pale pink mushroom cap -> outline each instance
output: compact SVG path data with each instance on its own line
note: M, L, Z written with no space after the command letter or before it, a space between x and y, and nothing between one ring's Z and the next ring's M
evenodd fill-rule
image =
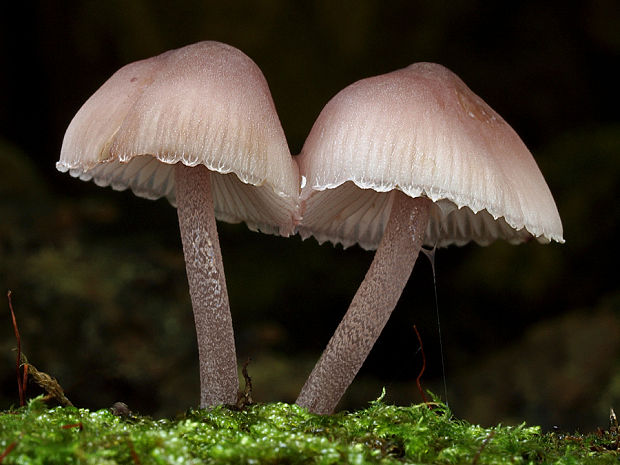
M65 135L57 168L83 180L93 180L97 184L119 190L130 188L136 195L152 199L167 197L175 206L174 164L180 162L189 166L204 165L210 170L216 219L231 222L246 222L250 229L285 235L292 234L297 213L299 178L297 167L291 156L266 80L257 65L239 50L219 42L200 42L125 66L113 75L81 108L72 121Z
M483 245L500 238L516 244L534 237L543 244L553 240L564 243L561 221L553 197L532 155L512 128L453 73L440 64L418 63L397 71L358 81L338 93L325 107L316 121L298 159L302 183L301 199L304 211L299 231L303 238L313 235L319 240L342 244L346 247L356 243L367 249L377 249L391 210L392 197L389 192L397 188L412 198L426 196L434 202L424 242L428 246L462 245L472 240Z

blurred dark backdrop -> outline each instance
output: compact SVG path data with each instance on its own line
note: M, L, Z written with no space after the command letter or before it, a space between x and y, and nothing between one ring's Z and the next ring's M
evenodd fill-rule
M11 2L0 17L0 289L12 289L25 352L34 365L58 378L76 405L100 409L122 399L138 412L157 416L172 415L198 403L197 352L175 210L164 200L153 202L82 182L54 170L65 129L80 105L123 64L202 40L218 40L240 48L261 67L270 85L292 153L298 153L316 116L330 97L355 80L397 69L418 61L440 62L454 71L514 127L532 151L554 195L564 224L566 244L511 246L503 243L438 250L436 258L437 286L449 404L458 416L482 424L527 422L586 430L605 425L610 406L620 410L620 299L617 238L620 222L620 120L618 116L618 61L620 49L620 11L613 0L581 2L384 1L294 1L112 1ZM251 356L256 401L293 400L347 307L373 256L369 252L251 233L244 225L219 224L240 362ZM431 266L421 258L387 327L341 406L359 408L387 389L388 400L401 404L421 401L414 384L422 363L412 325L420 328L428 361L422 384L443 397L442 370ZM12 330L7 309L0 325L0 409L17 403Z

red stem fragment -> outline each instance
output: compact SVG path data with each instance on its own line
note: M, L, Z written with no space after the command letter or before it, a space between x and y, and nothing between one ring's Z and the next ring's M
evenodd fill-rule
M423 362L422 367L416 379L416 384L418 389L425 404L430 408L428 400L421 386L420 380L425 370L426 366L426 361L425 354L421 337L419 332L415 324L413 327L419 342Z
M0 454L0 464L1 464L6 456L16 447L17 443L18 442L14 441L8 445L2 454Z
M80 432L81 431L83 430L83 424L82 422L78 422L76 423L64 425L60 428L65 429L78 428Z
M131 439L128 439L128 443L130 454L135 465L141 465L141 462L132 442Z
M26 362L23 366L23 371L22 390L24 398L25 400L26 394L27 384L27 380L29 368L29 366Z
M9 290L7 293L8 303L12 319L13 326L17 343L16 371L17 377L18 389L20 402L20 406L25 406L25 397L24 386L26 374L22 375L20 371L21 351L21 340L13 307L11 298L12 292Z
M481 455L483 451L487 445L492 439L495 435L496 431L494 430L493 430L486 436L477 452L474 457L472 461L472 465L477 465Z

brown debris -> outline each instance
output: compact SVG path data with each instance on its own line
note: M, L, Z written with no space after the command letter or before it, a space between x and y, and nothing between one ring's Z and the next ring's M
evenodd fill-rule
M242 369L242 373L245 381L244 391L239 393L237 401L235 407L240 409L246 406L254 404L252 397L252 382L247 370L249 364L251 359L248 358L243 365Z
M44 398L46 401L53 399L63 406L73 406L70 400L66 397L63 389L56 379L44 372L37 370L36 367L28 362L26 357L22 352L22 366L28 367L28 372L35 383L45 390L47 394Z

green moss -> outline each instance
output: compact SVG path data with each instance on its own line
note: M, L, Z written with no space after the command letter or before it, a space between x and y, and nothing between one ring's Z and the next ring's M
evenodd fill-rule
M539 428L522 425L516 427L500 426L484 428L453 419L447 407L439 404L431 410L425 404L402 407L386 405L378 399L365 410L328 416L316 416L295 405L276 403L252 406L242 410L219 407L212 410L192 410L177 420L155 420L144 417L117 417L108 410L92 411L70 407L47 408L39 397L19 410L0 413L0 453L6 452L1 464L191 464L196 463L253 464L398 464L403 463L432 464L617 464L620 457L610 433L579 437L542 434Z

